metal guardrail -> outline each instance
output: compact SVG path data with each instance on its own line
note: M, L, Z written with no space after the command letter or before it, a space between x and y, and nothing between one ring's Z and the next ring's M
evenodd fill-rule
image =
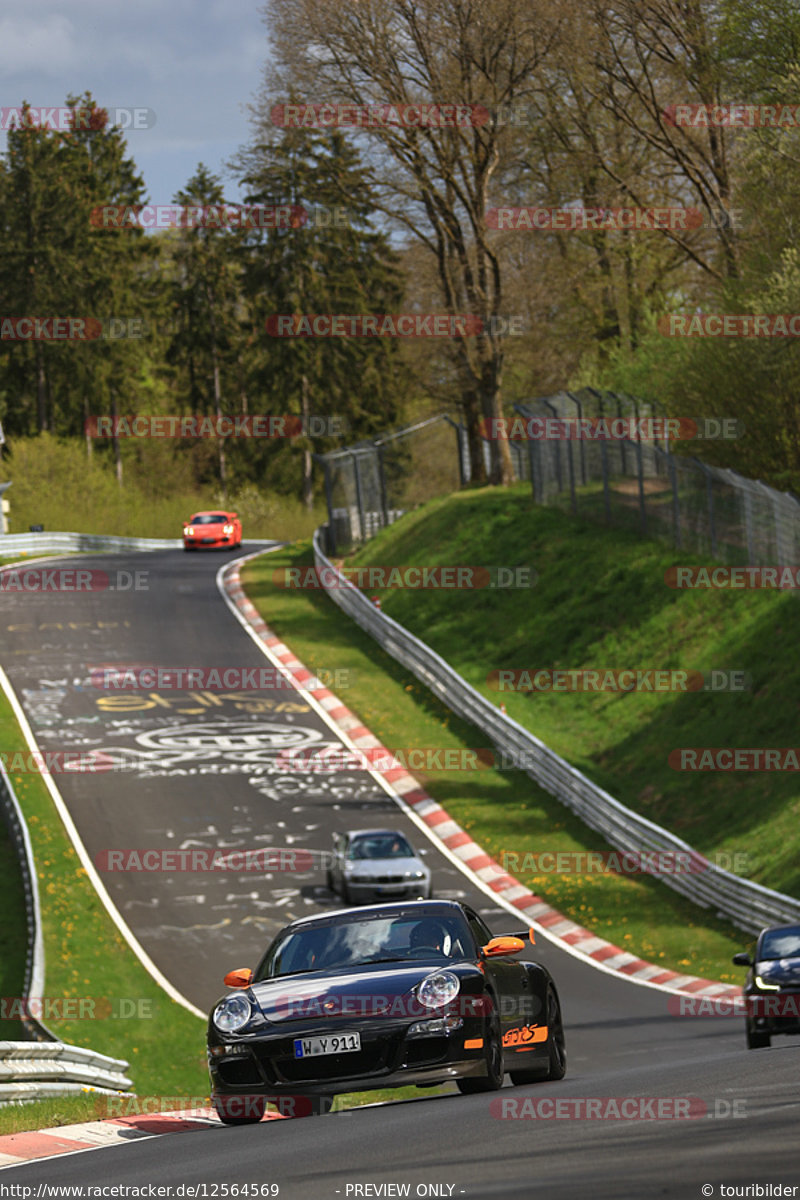
M181 538L166 539L134 538L66 532L31 533L9 534L0 537L0 558L19 553L42 552L58 552L105 551L109 552L148 551L183 547Z
M14 555L38 552L89 552L93 551L113 553L154 551L164 549L180 549L184 546L182 538L135 538L107 535L98 535L68 532L43 532L0 535L0 557L10 557ZM242 545L261 545L270 539L243 539Z
M124 1074L129 1062L100 1054L94 1051L57 1042L39 1043L0 1041L0 1105L56 1095L79 1093L86 1089L117 1092L131 1088L132 1081Z
M422 641L380 610L333 565L322 550L323 528L316 531L313 542L315 561L322 583L331 599L389 654L410 671L459 716L481 729L499 752L600 834L618 851L640 855L650 852L688 856L689 870L662 873L657 876L671 888L749 932L756 932L768 925L800 922L800 900L743 879L717 866L672 833L627 808L568 763L535 736L497 708L471 686L450 665ZM328 587L325 582L327 571L338 576L338 586Z
M37 878L32 850L26 822L4 764L0 760L0 816L7 828L18 858L25 899L27 930L27 950L23 984L24 999L41 997L44 985L44 954ZM31 1015L20 1018L27 1033L35 1040L42 1039L56 1041L56 1036L41 1022Z
M80 1092L90 1085L96 1090L118 1091L132 1086L123 1072L128 1066L127 1062L110 1058L95 1051L62 1043L57 1037L33 1012L43 995L45 980L45 958L36 866L25 818L4 764L0 759L0 816L7 828L18 859L24 892L27 928L27 950L22 989L20 1023L32 1041L22 1042L0 1041L0 1105L48 1096Z

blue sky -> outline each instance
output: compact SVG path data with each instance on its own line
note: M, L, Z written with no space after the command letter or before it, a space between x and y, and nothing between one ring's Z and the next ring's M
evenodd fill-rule
M0 108L19 106L24 99L34 107L63 106L68 93L82 94L88 89L104 107L127 106L153 109L157 117L153 128L127 133L128 150L145 180L151 203L168 203L202 160L214 173L222 174L224 161L249 140L250 130L246 105L255 99L268 53L267 31L259 11L261 0L141 0L128 5L116 0L26 0L0 0ZM235 185L226 179L226 197L242 198ZM5 135L0 133L0 153L6 149Z

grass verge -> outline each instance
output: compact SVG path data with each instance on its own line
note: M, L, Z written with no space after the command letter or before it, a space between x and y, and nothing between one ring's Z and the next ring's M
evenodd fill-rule
M352 684L338 695L388 747L476 748L486 744L485 736L458 718L383 651L319 590L288 590L280 584L285 568L309 566L313 560L308 543L286 548L247 565L242 573L247 594L270 626L311 670L347 668ZM675 970L732 982L741 981L729 959L747 939L728 924L686 901L654 878L597 874L525 878L525 882L550 903L600 935L641 956ZM519 771L499 771L479 766L471 771L440 771L419 777L426 789L496 859L509 847L518 852L589 852L607 849L605 842ZM449 626L452 638L458 642L459 615L449 601ZM455 561L492 562L487 550L483 557L473 550ZM474 642L464 641L464 654L477 650Z

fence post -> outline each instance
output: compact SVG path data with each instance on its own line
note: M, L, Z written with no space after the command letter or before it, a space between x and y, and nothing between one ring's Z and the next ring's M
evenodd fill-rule
M363 503L363 496L358 454L354 453L352 456L354 468L354 476L356 495L356 499L359 516L359 534L358 541L362 542L367 539L366 522L365 513Z
M585 448L582 436L578 441L581 466L581 482L584 486L587 482L585 455ZM583 410L582 403L575 394L568 392L566 394L577 406L579 422L583 420Z
M711 551L712 556L716 556L717 552L717 543L715 519L713 495L713 478L709 469L705 463L695 456L693 456L694 461L699 465L703 472L706 480L709 522L710 529Z
M324 483L326 499L326 504L328 512L328 532L329 553L334 555L337 553L337 549L333 511L333 505L332 488L330 474L330 465L325 457L316 454L312 454L312 459L322 463L324 475Z
M646 536L647 532L647 520L646 505L644 487L643 458L640 421L638 404L634 397L633 402L636 421L636 426L637 438L636 443L639 501L642 534Z
M610 489L608 463L608 451L605 439L599 439L603 482L603 488L605 517L607 526L611 524Z
M557 489L560 494L563 489L559 441L555 440L555 447L556 475L557 485ZM558 420L558 414L553 406L546 398L541 401L549 410L554 418Z
M383 449L382 445L377 445L376 448L380 496L383 521L384 528L390 524L388 506Z
M678 479L675 458L671 453L667 452L668 466L672 486L673 500L673 515L675 540L676 548L682 549L682 539L680 519L680 506L678 490Z

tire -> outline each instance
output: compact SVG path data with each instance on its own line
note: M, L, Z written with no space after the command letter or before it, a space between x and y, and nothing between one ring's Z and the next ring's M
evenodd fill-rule
M492 1009L487 1022L485 1037L485 1058L487 1073L485 1077L469 1077L456 1080L459 1091L463 1094L473 1094L497 1091L502 1087L505 1073L502 1040L499 1015L495 999L491 997Z
M558 999L553 988L548 986L546 1003L547 1007L549 1060L546 1067L510 1072L511 1081L515 1086L562 1079L566 1073L566 1052L562 1018Z
M751 1030L750 1026L746 1023L746 1041L748 1049L752 1049L767 1048L771 1046L771 1036L769 1032L762 1032Z
M261 1121L266 1110L266 1098L250 1096L212 1096L212 1104L220 1120L224 1124L233 1126L257 1123ZM243 1116L242 1112L243 1106L247 1110Z

